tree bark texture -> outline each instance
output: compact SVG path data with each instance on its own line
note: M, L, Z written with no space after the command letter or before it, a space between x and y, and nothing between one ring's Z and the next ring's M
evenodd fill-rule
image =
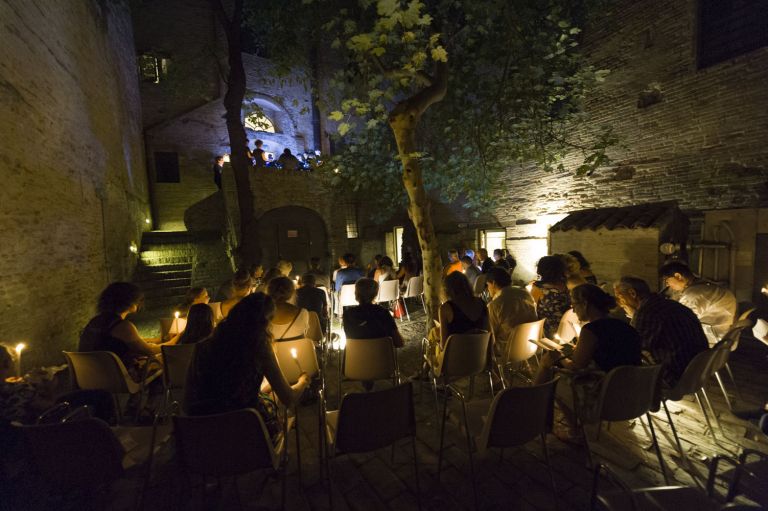
M242 56L241 26L242 22L243 0L235 0L231 17L227 15L221 0L210 0L220 21L226 37L228 46L228 62L227 89L223 101L226 112L224 116L230 142L230 162L234 175L240 215L240 228L239 245L236 251L237 266L243 267L256 261L258 246L255 234L254 202L250 182L251 165L247 155L248 147L248 140L241 118L242 107L246 89L246 77L243 65Z
M416 139L416 129L423 114L430 105L443 99L447 90L447 63L438 63L430 85L397 105L390 114L389 123L395 137L403 170L403 183L409 198L408 214L416 230L423 258L424 292L427 305L428 329L432 324L432 320L437 319L442 285L442 262L431 214L431 202L425 190L422 171L417 153L419 150Z

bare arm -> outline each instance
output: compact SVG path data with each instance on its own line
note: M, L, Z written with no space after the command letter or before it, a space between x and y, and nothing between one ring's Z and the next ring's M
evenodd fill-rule
M444 348L447 341L448 335L447 330L447 326L453 319L453 313L450 305L446 301L446 303L441 304L438 314L440 325L440 344L441 348Z
M570 359L563 359L561 363L563 367L574 370L582 369L588 366L592 360L594 356L595 349L597 345L597 337L589 330L583 329L580 335L574 351Z
M138 353L143 355L152 356L161 352L160 345L147 343L140 335L137 329L131 321L122 321L111 330L110 334L116 338L122 340L128 347L131 352Z
M267 356L263 366L265 375L271 388L277 395L280 401L286 406L291 406L296 402L303 392L305 388L309 383L309 379L306 373L302 373L297 383L292 386L286 381L280 369L275 355L271 348L266 350Z

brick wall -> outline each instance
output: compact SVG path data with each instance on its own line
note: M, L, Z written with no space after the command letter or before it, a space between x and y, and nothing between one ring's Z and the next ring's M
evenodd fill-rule
M614 127L624 146L610 152L616 165L600 170L590 177L576 177L571 170L576 162L575 155L568 158L569 170L561 173L547 173L530 166L511 169L500 180L497 191L501 199L495 214L508 230L510 249L520 258L534 260L545 253L541 232L547 221L543 215L559 215L579 209L643 203L675 199L683 210L768 207L768 97L765 93L768 82L768 48L763 48L699 71L696 64L696 2L692 0L676 2L622 0L615 5L613 17L605 17L601 24L585 32L585 44L593 63L599 68L612 70L603 87L588 101L587 108L595 124L608 124ZM652 84L657 84L662 94L662 102L643 108L638 108L638 96ZM517 224L522 219L538 221L539 226L529 223Z
M24 368L41 363L62 363L61 350L75 347L80 331L94 311L95 298L108 281L129 278L136 261L129 249L131 242L138 244L149 213L141 127L141 115L130 16L126 2L17 0L0 3L0 18L5 26L0 33L0 119L0 173L3 177L0 203L0 342L25 342L30 346L24 357Z

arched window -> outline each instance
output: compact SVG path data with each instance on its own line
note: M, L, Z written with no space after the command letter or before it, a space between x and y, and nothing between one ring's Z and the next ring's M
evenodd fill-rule
M244 121L245 127L246 127L255 131L272 133L276 132L273 122L266 116L258 112L254 112L246 116Z

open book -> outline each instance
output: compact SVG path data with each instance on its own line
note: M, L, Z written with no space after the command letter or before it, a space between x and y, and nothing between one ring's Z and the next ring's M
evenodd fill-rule
M528 341L546 350L553 351L558 351L561 349L561 345L555 341L544 337L538 340L530 339Z
M762 319L758 319L755 325L752 330L754 337L766 344L768 344L768 322Z

